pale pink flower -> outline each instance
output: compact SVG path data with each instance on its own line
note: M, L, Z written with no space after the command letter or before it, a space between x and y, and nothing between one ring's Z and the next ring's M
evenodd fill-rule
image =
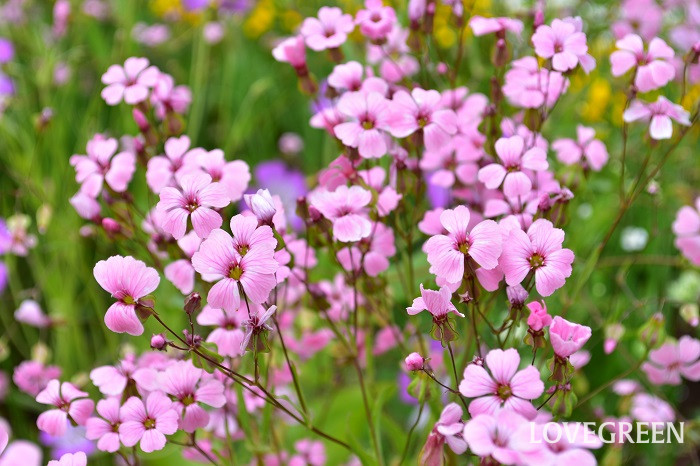
M145 389L148 381L149 368L138 367L134 354L127 354L121 361L113 366L108 365L97 367L90 372L90 378L94 385L104 394L110 396L122 395L129 384L140 389ZM141 382L144 382L143 386Z
M631 69L636 67L635 85L640 92L647 92L664 86L675 77L675 69L671 62L674 57L674 50L658 37L653 38L649 44L648 49L645 53L643 39L635 34L629 34L615 43L618 49L610 55L613 76L621 76Z
M16 440L9 443L7 447L0 457L0 466L43 466L42 457L42 451L39 446L29 441L23 440Z
M179 182L181 190L171 187L164 187L160 192L160 200L156 207L164 213L164 217L161 227L176 239L182 238L185 234L187 227L187 221L190 217L194 230L200 238L206 238L212 230L219 228L222 223L221 215L214 209L220 209L230 204L230 199L222 185L216 182L212 182L212 178L208 174L202 173L191 173L183 176Z
M675 245L690 262L696 266L700 266L700 197L696 198L694 208L690 206L683 206L678 212L672 228L676 236Z
M322 466L326 465L326 454L323 442L319 441L314 441L307 439L303 439L295 442L295 449L299 454L295 455L289 459L288 466Z
M615 38L620 39L631 33L635 33L640 35L646 40L650 40L659 32L662 22L665 13L655 0L624 0L620 6L619 11L621 16L621 20L615 22L611 28Z
M523 450L521 460L526 464L566 465L571 464L578 466L597 466L596 458L588 449L597 449L603 446L603 441L592 431L582 423L574 422L567 422L561 423L554 427L553 423L538 423L533 426L529 425L520 428L513 436L513 443L517 449ZM541 445L543 447L532 451L533 444Z
M209 275L218 282L208 292L208 304L216 308L220 308L230 312L236 311L240 305L239 284L249 299L255 303L262 303L267 299L270 292L276 285L275 274L279 265L274 258L274 247L264 247L252 248L243 255L236 250L236 242L227 232L216 228L202 244L197 252L192 256L192 263L196 271L203 275Z
M608 159L608 153L605 144L598 139L595 139L595 129L581 125L577 125L577 140L569 139L568 138L555 140L552 144L552 149L556 151L558 160L567 165L581 163L585 168L589 168L595 171L599 171L606 163Z
M317 190L309 195L310 203L325 217L333 223L333 235L339 242L355 242L370 235L371 231L371 223L366 214L366 207L372 199L372 193L359 186L339 186L333 191L322 189Z
M525 451L531 451L537 448L537 445L521 445L516 434L523 426L530 427L530 422L516 412L508 409L502 409L490 414L478 414L466 423L463 436L473 454L482 458L492 458L499 463L506 465L519 464L521 460L520 455Z
M162 189L167 186L174 186L176 179L180 179L184 174L194 170L197 166L198 151L195 149L190 150L190 139L186 136L182 136L178 138L171 138L167 139L164 145L165 155L161 155L153 157L148 161L146 176L148 185L154 193L159 194Z
M115 105L122 101L130 105L134 105L144 101L148 98L150 90L155 86L160 74L159 70L154 66L149 66L149 61L145 58L130 57L125 62L123 67L118 65L111 65L101 78L102 82L108 86L102 90L101 95L108 105Z
M50 317L45 314L37 302L33 300L24 300L20 305L20 307L15 311L14 316L17 321L40 328L44 328L51 325L52 321Z
M472 363L467 366L464 372L464 377L459 386L460 393L466 397L475 398L469 405L469 412L473 417L479 414L494 414L502 407L512 410L531 420L536 416L537 412L530 400L537 398L544 392L544 386L537 368L531 365L519 371L520 357L516 349L510 348L506 350L495 349L490 351L485 358L485 365L490 370L490 374L480 365Z
M191 231L176 242L187 259L179 259L167 265L164 269L164 275L182 294L187 295L193 291L195 278L195 271L191 263L191 258L198 249L202 240L197 235L195 231Z
M101 417L92 417L87 420L85 425L86 429L85 437L90 440L97 440L97 449L112 453L117 451L121 447L118 429L122 421L120 414L120 405L119 398L108 398L98 401L96 410Z
M659 348L654 350L649 353L649 361L645 362L641 367L644 371L651 382L656 385L681 385L681 377L695 382L700 380L700 341L687 335L680 338L679 342L667 342Z
M241 199L248 186L251 179L250 169L247 163L241 160L227 161L222 150L216 149L209 151L199 148L191 150L192 155L192 162L197 165L212 178L212 181L217 182L225 189L231 201L235 202Z
M136 307L141 299L154 291L160 282L160 278L156 270L146 266L146 264L131 257L113 256L105 261L100 261L95 265L93 273L97 281L103 289L109 292L117 301L108 309L104 319L106 326L111 330L117 333L127 333L134 336L141 335L144 329L136 313Z
M532 179L523 170L541 171L548 169L548 164L545 151L535 146L525 151L525 143L522 137L516 135L511 137L498 139L495 144L495 149L501 163L492 163L480 169L477 177L488 189L496 189L503 183L503 193L508 197L527 196L532 188Z
M555 316L549 328L550 341L555 354L562 358L566 358L570 356L581 349L591 336L591 328L586 326L570 322L559 316Z
M1 456L8 444L9 440L9 426L6 426L4 420L0 418L0 454Z
M524 108L538 108L545 104L550 108L558 100L562 93L567 90L569 82L562 74L556 71L551 71L540 67L535 57L527 56L511 62L511 69L505 73L505 82L502 88L504 94L513 105Z
M344 14L340 8L323 6L318 10L318 18L310 17L306 18L302 24L300 31L304 37L308 47L315 51L319 51L338 48L347 40L347 36L352 32L355 26L351 14Z
M391 134L399 138L404 138L418 131L422 133L426 149L430 151L436 151L448 143L451 136L457 132L457 117L453 109L441 108L441 94L435 90L426 90L419 88L415 88L409 93L401 89L395 93L391 101L391 112L388 122Z
M393 187L389 185L385 186L384 182L386 177L386 172L381 166L376 166L366 170L362 170L357 173L362 180L373 190L377 192L376 206L377 214L381 217L385 217L398 207L399 202L403 196L397 192Z
M71 204L81 218L98 223L101 222L101 208L99 202L91 196L80 190L74 196L69 199L70 204Z
M394 9L389 6L384 6L382 0L365 0L365 9L359 10L356 15L355 21L359 25L361 33L372 41L379 42L387 38L387 37L392 30L396 22L396 15Z
M133 152L125 151L115 154L118 148L118 141L113 138L107 138L97 135L88 141L86 149L87 155L72 155L69 162L76 169L76 181L81 184L81 192L95 198L101 193L105 180L109 187L117 192L124 192L132 178L135 171L136 158Z
M360 240L358 246L352 246L341 249L337 254L337 258L344 269L349 271L362 269L370 276L375 277L389 268L389 258L393 256L396 252L394 234L393 230L382 223L375 223L372 229L372 234L367 237Z
M61 375L61 369L56 366L44 366L40 361L26 360L15 367L13 374L13 381L19 389L35 398L38 393L45 389L50 380L59 378Z
M689 118L690 114L681 106L673 103L663 96L659 96L655 102L644 102L640 100L634 100L623 114L624 121L629 123L640 119L649 120L649 133L652 139L658 140L671 138L673 132L672 119L681 125L690 126L691 122Z
M241 352L244 352L249 349L254 350L256 349L248 347L251 346L251 338L256 337L253 344L257 346L257 335L264 332L273 330L273 327L268 324L267 322L273 315L278 307L274 305L265 310L262 306L260 306L253 310L247 309L250 318L242 323L242 325L245 330L244 338L241 344Z
M322 328L316 331L305 331L299 340L285 336L285 338L288 349L292 351L303 361L307 360L327 346L336 336L330 328Z
M447 234L448 232L442 225L440 217L442 213L445 209L440 207L427 211L424 215L423 219L418 223L418 229L423 233L430 236L436 235Z
M47 466L87 466L87 455L82 451L74 453L67 453L63 454L59 460L52 460L47 463Z
M37 419L37 427L50 435L60 437L66 432L69 419L79 425L84 425L94 409L94 402L88 398L88 393L81 391L72 384L68 382L61 383L56 379L52 379L45 388L36 396L36 402L52 406L56 408L41 413Z
M168 113L173 112L180 114L186 113L192 100L192 95L189 87L183 85L175 86L173 77L164 73L159 73L158 79L153 89L151 96L151 102L154 107L156 116L163 121Z
M244 333L242 329L242 324L246 317L246 311L243 307L233 312L220 309L214 308L207 304L197 316L197 321L200 325L207 326L217 326L209 334L206 341L214 343L216 345L218 353L223 356L236 357L241 355L241 344L244 338ZM251 304L251 307L258 306L255 304Z
M550 221L543 219L538 219L531 225L526 233L519 229L512 229L505 243L510 246L504 249L500 259L500 264L504 272L507 284L511 286L521 283L530 272L534 272L537 292L544 297L549 296L557 289L564 285L565 279L571 275L574 256L573 251L561 247L565 236L564 231L554 227Z
M439 291L424 289L421 283L420 288L421 296L414 299L412 305L406 309L409 315L415 315L426 310L433 316L434 320L441 321L445 319L449 313L453 313L461 317L465 316L457 310L451 301L452 292L446 287L441 287Z
M544 301L539 302L534 301L527 304L530 313L527 319L527 323L530 328L535 331L539 331L550 325L552 321L552 317L547 313L547 309Z
M468 137L464 135L458 134L451 138L449 143L436 151L425 151L419 162L420 168L426 173L430 173L430 183L445 188L450 188L458 182L462 185L470 185L476 182L479 168L476 162L483 156L482 151L474 147Z
M273 218L277 212L273 198L268 189L260 189L254 194L245 194L244 199L246 204L250 209L261 224L272 225Z
M522 32L523 28L523 23L519 20L506 17L493 17L487 18L476 15L469 20L469 24L475 36L481 36L492 33L496 33L498 35L503 35L506 31L510 31L519 36Z
M426 466L441 466L443 463L443 450L445 443L457 455L464 454L467 448L467 444L462 435L464 430L464 424L461 418L463 413L461 406L456 403L449 403L443 410L438 420L429 434L425 444L421 452L420 464Z
M178 428L178 413L173 407L172 401L160 391L155 391L149 394L145 404L140 398L133 396L128 399L121 408L120 415L123 421L119 427L119 432L122 443L127 447L131 447L140 442L141 450L147 453L162 449L166 443L166 435L174 434Z
M298 72L302 70L306 70L306 54L305 43L303 35L299 35L294 37L290 37L280 42L272 51L273 57L279 62L283 62L288 63L295 68Z
M428 261L431 265L430 272L452 283L460 282L465 273L465 259L470 258L485 270L490 270L496 268L501 251L501 234L498 226L493 220L486 220L479 223L469 230L470 213L468 208L464 206L458 206L453 209L444 210L440 215L441 224L447 231L447 235L436 235L429 238L425 244L424 249L428 256Z
M672 406L660 398L646 393L638 393L633 396L632 401L632 405L630 411L631 416L638 421L653 423L654 422L673 422L675 419L675 413Z
M167 368L160 375L160 384L164 392L172 396L177 400L172 404L174 409L182 413L180 424L181 429L190 433L209 424L209 413L201 406L202 404L216 408L222 407L226 402L224 394L224 384L212 377L208 377L202 369L194 367L190 361L178 361Z
M570 22L559 19L554 19L550 25L540 25L532 38L532 42L535 48L536 54L542 58L551 59L553 69L559 71L567 71L575 68L580 63L580 57L586 55L588 48L586 42L586 37L584 33L577 30L576 25Z
M346 146L357 148L360 155L365 158L377 158L386 154L388 147L388 135L386 131L391 129L389 124L390 112L390 103L380 94L376 92L365 93L361 92L346 92L336 105L337 110L352 119L335 126L333 130L336 137L342 141Z
M363 80L364 68L358 61L350 61L350 62L339 64L334 67L333 72L329 75L327 80L329 85L337 90L358 91L365 93L376 92L385 97L388 90L388 84L383 79L373 76L368 76Z

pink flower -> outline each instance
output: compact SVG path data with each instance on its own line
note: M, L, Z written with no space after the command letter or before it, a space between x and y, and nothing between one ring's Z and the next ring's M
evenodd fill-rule
M558 100L562 93L567 90L569 81L556 71L551 71L540 67L535 57L527 56L511 62L511 69L505 73L505 82L502 89L509 101L515 106L526 108L538 108L545 104L550 108Z
M306 439L302 439L295 443L295 449L299 454L289 459L288 466L324 466L326 463L326 454L324 444L320 441L314 441ZM268 464L267 459L264 463Z
M455 454L459 455L464 454L467 448L467 444L462 436L464 428L464 424L461 419L462 415L462 408L456 403L449 403L443 410L438 420L433 427L421 452L420 464L426 466L442 466L443 462L443 450L445 442Z
M537 55L543 58L552 59L552 66L554 70L561 71L567 71L575 68L580 63L580 57L586 55L588 48L586 42L586 37L583 32L577 31L577 27L573 23L558 19L553 19L551 26L545 25L539 26L531 38Z
M155 391L149 394L145 405L140 398L133 396L128 399L121 408L120 415L123 421L119 428L119 432L122 443L130 448L140 442L141 450L147 453L162 449L166 443L165 435L174 434L178 428L178 414L174 408L171 400L160 391Z
M203 275L209 275L218 282L208 292L208 304L216 308L220 308L230 312L236 311L240 305L239 284L249 299L255 303L262 303L267 299L270 292L276 285L275 274L279 265L274 258L274 247L254 247L242 254L236 250L236 241L227 233L220 229L214 229L192 258L192 263L196 271ZM234 226L232 221L232 232Z
M362 269L370 276L375 277L389 268L389 258L393 256L396 252L394 235L393 230L382 223L375 223L372 229L372 234L365 238L361 239L358 246L352 246L341 249L337 254L337 258L344 269L349 271Z
M250 209L261 224L272 225L273 218L277 212L274 201L268 189L260 189L254 194L245 194L244 199L246 204Z
M30 360L21 363L15 367L13 375L13 381L19 389L35 398L38 393L45 389L50 380L59 378L61 374L61 369L56 366L44 366L41 362Z
M288 63L294 67L298 72L306 69L306 52L303 35L299 35L297 36L288 38L279 43L272 51L273 57L279 62L283 62Z
M230 202L230 198L221 184L214 182L208 174L200 173L191 173L183 176L179 183L181 190L171 187L165 187L160 192L160 201L157 205L158 209L165 213L161 227L176 239L182 238L185 234L187 227L187 219L191 219L194 230L200 238L206 238L212 230L220 227L222 223L221 215L215 209L220 209L227 206Z
M472 29L475 36L481 36L492 33L503 35L506 31L510 31L517 35L521 35L523 28L523 23L519 20L506 17L495 17L487 18L476 15L469 20L469 25Z
M396 21L396 15L394 9L389 6L383 6L382 0L365 0L365 9L359 10L356 15L355 22L359 24L361 33L374 42L379 42L387 38L387 37L392 30Z
M469 231L470 212L466 206L458 206L453 209L444 210L440 215L441 224L447 231L447 235L435 235L428 239L424 248L428 256L428 261L431 265L430 272L452 283L460 282L465 273L465 259L470 258L485 270L490 270L496 268L501 251L501 234L498 225L492 220L481 221Z
M162 189L167 186L174 186L176 179L180 179L183 175L195 169L198 155L197 149L189 150L190 146L190 139L186 136L182 136L178 138L169 138L164 145L165 155L156 156L150 159L147 166L146 178L148 185L154 193L159 194Z
M94 402L87 398L88 394L76 388L73 384L66 382L60 383L58 379L53 379L48 384L36 397L36 401L43 404L54 406L57 409L52 409L41 413L37 419L37 427L50 435L60 437L66 432L69 419L79 425L84 425L94 408Z
M483 156L482 151L473 146L467 136L459 134L452 137L449 143L437 151L425 151L419 162L420 167L425 173L430 173L430 183L444 188L450 188L457 183L464 185L470 185L476 183L479 166L475 163Z
M96 199L89 195L88 195L81 190L76 193L69 201L80 217L86 220L93 221L98 223L101 222L101 208L99 203Z
M544 301L539 302L534 301L527 304L527 306L530 311L530 315L528 316L527 323L530 328L535 331L539 331L550 325L552 321L552 317L547 313L547 309Z
M226 161L223 151L219 149L215 149L208 152L201 148L197 148L189 152L193 154L193 164L196 164L216 182L222 185L230 199L233 202L240 200L247 188L251 177L248 164L242 160Z
M180 114L186 113L192 100L191 90L185 85L175 86L173 77L164 73L160 73L151 95L151 102L154 106L156 115L159 119L163 120L169 112L174 112Z
M335 191L328 191L324 189L317 190L310 194L309 199L311 204L325 217L333 223L333 237L342 242L355 242L370 235L371 231L371 221L366 217L365 208L373 198L371 192L359 186L338 186Z
M120 447L120 439L118 429L122 421L120 415L120 405L119 398L108 398L99 401L97 404L97 411L101 417L92 417L87 420L85 425L86 429L85 437L90 440L97 440L97 449L112 453L117 451Z
M629 34L615 43L618 49L610 55L613 76L620 76L636 66L635 85L640 92L647 92L664 86L675 77L675 68L670 62L674 57L674 51L661 39L656 37L651 40L647 53L644 49L644 44L641 37L635 34Z
M678 212L672 227L673 231L676 235L675 245L690 262L696 266L700 266L700 196L695 201L695 208L688 206L683 206Z
M638 393L633 396L632 401L632 406L629 412L633 418L639 421L652 423L655 422L671 422L675 420L675 413L673 407L663 400L655 396L645 393Z
M136 314L136 306L139 305L139 300L151 293L157 288L160 278L156 270L147 266L141 261L137 260L132 257L113 256L105 261L100 261L95 265L93 273L97 281L103 289L109 292L117 301L108 309L104 319L106 326L111 330L117 333L127 333L135 336L143 334L143 326Z
M570 356L581 349L591 336L591 328L586 326L570 322L559 316L555 316L549 328L550 340L555 354L562 358L566 358Z
M553 423L540 423L519 429L514 436L514 444L516 448L524 450L521 457L525 464L540 464L557 465L574 464L578 466L595 466L597 462L595 456L587 449L597 449L603 446L603 441L592 431L582 423L572 422L559 423L556 428ZM543 447L533 451L526 451L532 448L534 442Z
M664 15L664 11L659 6L655 0L624 0L621 5L619 10L622 20L615 22L612 26L612 30L615 38L619 39L630 33L639 33L644 39L649 40L655 36L659 32Z
M339 48L347 39L347 35L351 33L355 26L351 14L344 14L340 8L323 6L318 10L318 18L306 18L302 24L300 32L304 36L307 46L313 50L318 51Z
M349 61L349 62L336 65L327 80L329 85L338 90L361 91L366 94L372 92L376 92L385 97L388 90L388 84L381 78L370 76L363 80L363 76L364 72L363 65L356 61Z
M649 133L652 139L658 140L671 138L673 132L672 119L681 125L690 126L691 122L689 118L690 114L682 107L671 102L663 96L659 96L656 102L645 102L638 100L633 101L632 103L623 114L624 121L629 123L641 119L650 120Z
M217 408L222 407L226 402L223 384L214 378L206 376L204 371L193 366L190 361L179 361L169 366L161 375L160 381L164 391L176 399L172 407L183 414L179 426L186 432L191 433L200 428L206 427L209 422L209 414L202 408L202 404Z
M111 65L108 69L102 76L102 82L108 86L102 90L101 95L108 105L115 105L122 101L130 105L134 105L144 101L148 98L150 89L155 86L160 74L159 70L154 66L149 66L149 61L145 58L130 57L125 62L123 67L118 65Z
M43 311L37 302L33 300L24 300L20 305L20 307L15 311L14 316L17 321L40 328L44 328L52 324L52 320Z
M202 240L197 235L195 231L191 231L176 242L187 259L179 259L167 265L164 269L164 274L167 279L177 287L180 292L186 295L192 292L194 288L195 272L190 260L192 256L198 249Z
M519 371L520 357L516 349L510 348L506 350L495 349L490 351L485 358L485 364L489 368L491 375L480 365L472 363L467 366L464 372L464 377L459 386L460 393L466 397L477 398L469 404L469 411L472 417L485 413L494 415L501 406L510 409L531 420L536 416L537 411L529 400L537 398L544 392L544 386L537 368L531 365Z
M577 140L567 139L558 139L552 143L552 148L556 151L558 160L567 165L582 163L585 168L590 168L595 171L599 171L604 166L608 159L608 153L605 144L601 141L595 138L595 129L579 125L577 127Z
M457 116L452 109L441 108L441 94L435 90L424 90L420 88L414 88L410 94L402 89L393 94L391 113L389 119L390 132L396 137L404 138L418 131L422 133L426 149L430 151L436 151L448 143L451 135L455 134L457 130Z
M272 331L273 329L267 322L272 316L278 307L274 306L274 305L265 310L262 306L259 306L251 311L251 310L247 308L249 319L243 322L242 325L245 329L245 333L244 338L241 344L241 352L243 353L248 349L258 351L258 345L257 336L263 332ZM255 337L252 343L250 339Z
M463 435L472 453L482 458L492 458L500 464L510 465L521 463L520 454L525 451L531 451L536 449L537 445L522 445L518 440L520 431L525 428L529 431L531 423L516 412L504 408L491 414L478 414L466 423Z
M500 264L504 272L507 284L511 286L521 283L530 272L534 272L537 292L544 297L549 296L557 289L564 285L565 279L571 275L574 255L571 250L562 248L564 237L564 231L554 227L550 221L543 219L537 219L530 227L526 233L516 228L511 231L506 242L510 247L504 249L500 259Z
M386 154L388 146L388 136L386 131L390 129L389 123L390 113L389 101L380 94L376 92L365 93L361 92L347 92L342 96L337 105L337 110L352 120L336 125L333 129L335 136L347 146L357 148L361 156L365 158L377 158Z
M453 313L461 317L465 317L462 313L458 312L451 300L452 293L448 287L441 287L439 291L424 289L422 284L420 284L421 297L415 298L411 306L407 308L408 315L415 315L426 310L432 315L435 321L445 321L449 313Z
M42 451L39 446L29 441L23 440L16 440L8 444L4 452L0 457L0 466L43 466L42 457Z
M87 455L82 451L74 453L67 453L63 454L59 460L52 460L47 463L47 466L87 466Z
M135 168L135 155L129 151L124 151L114 155L118 147L118 141L113 138L106 139L98 135L88 141L86 149L88 155L73 155L70 159L70 164L76 169L76 181L81 183L81 191L94 198L98 196L102 190L103 182L106 181L109 187L117 192L124 192L132 178Z
M241 344L244 338L244 333L241 327L246 315L246 310L241 308L232 312L214 308L207 304L197 317L197 321L200 325L207 326L216 326L217 328L210 333L206 341L214 343L216 345L218 353L223 356L236 357L241 355Z
M644 371L651 382L656 385L681 385L681 376L692 381L696 381L700 380L700 341L687 335L680 338L677 343L672 342L668 342L659 348L650 352L648 361L641 366Z
M415 371L422 370L424 366L425 359L417 352L410 353L405 359L405 364L407 369L411 371ZM460 411L460 417L461 415L461 409Z
M532 180L522 169L537 171L547 170L548 166L545 151L537 147L533 147L524 152L525 144L523 138L517 135L506 138L501 138L494 143L496 151L501 163L492 163L480 169L478 173L478 178L488 189L497 189L503 182L503 192L507 197L527 196L532 188Z

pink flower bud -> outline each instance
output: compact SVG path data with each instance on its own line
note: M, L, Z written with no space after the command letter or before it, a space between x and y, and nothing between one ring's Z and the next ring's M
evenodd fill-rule
M274 201L270 193L267 189L259 189L255 195L248 194L244 195L245 202L261 224L272 224L272 219L276 212Z
M526 306L530 309L530 314L528 317L527 322L530 328L535 331L539 331L551 324L553 318L548 313L544 301L539 302L533 301Z
M137 108L133 108L132 113L135 122L142 133L146 133L150 128L150 124L147 118L143 112Z
M406 357L405 360L406 367L411 371L415 371L422 370L424 366L424 359L418 352L413 352Z
M151 339L150 345L152 349L159 350L161 351L166 349L165 348L167 343L167 339L166 339L164 334L160 333L162 334L154 334Z
M119 233L121 229L121 228L119 224L116 220L107 217L102 219L102 226L105 230L106 232L111 233Z
M187 314L190 315L197 312L201 305L201 297L199 293L193 292L185 298L184 309Z

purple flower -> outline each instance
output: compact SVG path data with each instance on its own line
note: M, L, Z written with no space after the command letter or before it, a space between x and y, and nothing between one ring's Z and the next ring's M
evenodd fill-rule
M8 39L0 37L0 64L6 63L10 61L14 58L14 47L12 43Z
M299 197L305 196L308 190L304 176L302 172L289 167L282 160L271 160L258 164L255 169L254 175L259 187L267 189L272 195L279 196L289 223L296 229L302 228L303 224L302 219L296 215L296 202Z

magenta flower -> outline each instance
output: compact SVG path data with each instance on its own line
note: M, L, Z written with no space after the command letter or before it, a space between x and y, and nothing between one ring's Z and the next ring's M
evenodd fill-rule
M359 186L338 186L335 191L328 191L324 189L317 190L310 194L310 203L325 217L333 223L333 237L342 242L355 242L370 235L371 231L371 221L366 217L365 208L373 198L371 192Z
M175 186L176 179L180 179L185 174L194 170L197 166L198 150L196 149L189 150L191 142L187 136L182 136L178 138L171 138L167 139L164 145L165 155L154 156L148 162L146 176L147 184L154 193L159 194L162 189L167 186Z
M181 190L171 187L165 187L160 192L160 201L156 208L165 213L161 226L166 232L171 234L176 240L184 237L187 227L187 221L190 217L194 230L200 238L205 239L212 230L220 227L222 223L221 215L215 209L220 209L230 204L230 199L222 185L216 182L212 182L212 178L208 174L202 173L192 173L183 176L179 182Z
M347 36L352 32L355 26L351 14L344 14L340 8L323 6L318 10L318 18L309 17L305 19L302 24L300 32L304 36L307 46L313 50L319 51L338 48L347 40Z
M70 164L76 169L76 181L81 184L81 192L95 198L101 193L105 180L109 187L117 192L124 192L132 178L135 171L136 156L130 151L124 151L115 155L119 143L113 138L106 139L100 135L96 135L88 142L86 147L87 155L73 155L70 159Z
M101 92L102 97L108 105L115 105L122 101L130 105L134 105L144 101L148 98L150 90L156 85L160 74L159 70L154 66L149 66L149 61L145 58L130 57L125 62L123 67L118 65L111 65L101 78L102 82L107 85Z
M162 449L166 443L166 435L174 434L178 428L178 414L169 398L159 391L155 391L149 394L145 404L140 398L133 396L128 399L121 408L120 415L123 421L119 427L119 433L122 443L130 448L140 442L141 450L147 453Z
M519 20L506 17L493 17L487 18L476 15L469 20L469 24L475 36L482 36L488 34L495 33L498 35L503 35L506 31L510 31L517 35L521 35L523 28L523 23Z
M549 328L550 339L555 355L563 358L567 358L581 349L591 336L591 328L586 326L570 322L559 316L555 316Z
M519 437L519 431L525 428L529 431L530 427L530 422L515 411L504 409L490 414L479 414L466 423L463 435L472 453L482 458L492 458L498 463L507 465L520 464L521 453L538 449L539 445L524 445L516 441Z
M279 62L283 62L288 63L295 68L296 72L306 71L306 52L303 35L299 35L294 37L290 37L280 42L272 51L273 57Z
M461 281L465 273L465 259L470 258L480 266L486 270L494 269L498 264L498 259L501 254L501 234L498 226L493 220L487 220L480 222L469 230L470 213L468 208L464 206L458 206L453 209L444 210L440 215L440 222L448 233L433 236L426 241L424 249L428 256L428 261L431 265L430 272L446 280L450 283L457 283Z
M415 88L409 93L403 90L397 91L393 96L391 103L391 112L388 123L392 135L399 138L404 138L418 131L422 133L426 149L430 151L437 151L449 142L451 136L457 132L457 116L453 110L440 107L442 99L439 92L435 90L426 90L419 88Z
M45 366L39 361L28 360L21 363L15 367L13 374L13 381L19 389L35 398L38 393L45 389L50 380L59 378L61 375L61 369L56 366Z
M624 113L623 118L625 122L632 122L641 119L649 120L649 133L652 139L658 140L671 138L673 132L672 119L681 125L690 126L691 122L689 118L690 114L681 106L673 103L663 96L659 96L656 102L645 102L638 100L633 101Z
M500 265L503 270L507 284L513 286L521 283L530 272L534 272L537 292L544 297L549 296L557 289L564 285L565 279L571 275L574 255L571 250L562 248L564 237L564 231L554 227L550 221L543 219L538 219L531 225L526 233L519 229L512 229L506 242L510 246L504 249L500 259Z
M535 48L536 54L541 57L552 60L552 66L554 70L564 72L575 68L579 64L581 56L586 56L588 48L586 42L586 37L584 33L577 30L576 25L570 22L559 19L554 19L550 25L540 25L532 38L532 42Z
M659 348L650 352L649 357L649 361L645 362L641 367L644 371L651 382L656 385L681 385L681 376L687 379L695 382L700 380L700 341L687 335L680 338L677 343L671 342L667 342Z
M68 382L61 383L56 379L52 379L45 388L36 396L36 402L52 406L56 408L41 413L37 419L37 427L42 431L54 436L61 436L66 432L69 419L79 425L84 425L94 409L94 402L88 398L88 393L81 391L72 384Z
M61 456L59 460L52 460L47 463L47 466L87 466L87 457L84 451L79 451L74 453L66 453Z
M241 327L246 315L246 310L241 308L232 312L221 309L217 309L207 305L203 309L197 316L197 323L204 326L214 326L218 327L211 331L206 341L214 343L216 345L218 353L223 356L236 357L241 355L241 344L244 338L244 333ZM257 306L253 304L250 306Z
M569 139L561 139L555 140L552 144L552 148L556 151L558 160L567 165L582 163L585 168L589 168L595 171L599 171L604 166L608 159L608 153L605 144L601 141L595 138L595 129L579 125L577 127L577 140Z
M236 311L240 305L239 284L248 298L255 303L262 303L267 299L270 292L276 285L275 273L278 267L278 263L274 258L274 248L266 247L252 248L241 255L236 249L236 242L229 234L220 229L214 229L192 258L192 263L196 271L217 281L208 293L208 304L216 308L220 308L230 312Z
M147 266L141 261L137 260L132 257L113 256L105 261L99 261L95 266L93 272L95 278L102 288L110 293L117 301L108 309L104 319L106 326L111 330L117 333L127 333L135 336L143 334L143 326L136 314L136 306L139 305L139 300L151 293L157 288L160 278L156 270Z
M347 92L342 96L337 105L337 110L352 120L341 123L333 128L335 136L347 146L357 148L361 156L365 158L377 158L386 154L388 147L388 136L386 132L391 129L389 124L390 112L389 102L380 94L376 92L365 93L361 92Z
M438 420L429 434L425 444L421 452L421 457L420 464L426 466L442 466L443 462L443 450L445 443L457 455L463 454L467 448L467 444L462 436L464 428L464 424L461 419L462 415L462 408L456 403L449 403L443 410Z
M618 49L610 55L613 76L621 76L631 69L636 67L635 85L640 92L647 92L664 86L675 77L675 69L671 61L674 57L674 50L658 37L653 38L649 44L648 51L645 53L643 39L635 34L629 34L615 43Z
M527 319L528 326L533 330L537 332L550 325L552 321L552 317L547 313L547 309L544 301L538 302L534 301L527 304L530 313Z
M525 144L523 138L517 135L497 140L495 144L495 149L501 163L492 163L480 169L478 173L478 178L488 189L496 189L503 183L503 193L509 197L527 196L532 188L532 180L523 170L543 171L548 168L545 151L538 147L533 147L525 151Z
M482 414L495 414L502 407L512 410L530 420L535 418L537 411L530 401L542 395L544 386L537 368L531 365L519 371L520 357L516 349L510 348L506 350L495 349L490 351L485 358L485 363L491 373L490 375L481 365L472 363L467 366L464 372L464 377L459 386L460 393L466 397L475 398L469 405L469 412L472 417Z
M678 212L672 228L676 236L675 245L690 262L696 266L700 266L700 196L695 201L695 208L688 206L683 206Z
M408 355L405 359L405 364L407 369L411 371L415 371L422 370L424 367L425 360L418 352L413 352ZM461 418L461 411L460 416Z
M505 82L502 89L509 101L515 106L526 108L539 108L544 104L551 107L568 88L568 80L560 73L556 71L551 71L540 67L535 57L527 56L511 62L511 69L505 73Z
M205 372L201 369L194 367L190 361L179 361L169 366L161 375L161 385L166 393L176 398L172 408L182 413L180 428L186 432L191 433L200 428L206 427L209 422L209 415L201 405L206 405L217 408L221 407L227 402L224 393L224 385L218 380L212 377L205 376Z
M386 38L392 30L396 22L396 15L394 9L389 6L384 6L382 0L365 0L365 9L359 10L356 15L355 21L360 26L360 32L374 42L380 42Z
M119 398L108 398L99 401L97 404L97 411L101 417L92 417L87 420L85 425L86 429L85 437L90 440L97 440L97 449L112 453L117 451L120 447L119 427L122 421L120 415L120 405Z

